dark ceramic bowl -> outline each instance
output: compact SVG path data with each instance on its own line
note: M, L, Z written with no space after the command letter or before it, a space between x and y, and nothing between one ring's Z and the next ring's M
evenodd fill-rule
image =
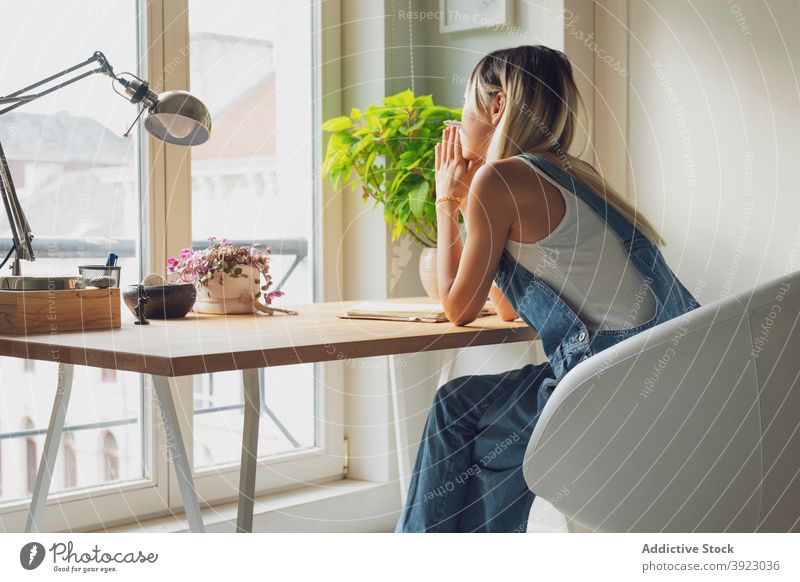
M158 286L144 286L145 293L150 299L145 305L144 314L147 319L167 319L184 317L190 310L196 301L196 293L195 286L189 283ZM123 292L124 302L134 316L138 298L137 285L128 285Z

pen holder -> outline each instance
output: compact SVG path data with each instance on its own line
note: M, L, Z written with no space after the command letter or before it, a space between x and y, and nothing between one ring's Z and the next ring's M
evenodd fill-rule
M101 288L119 288L121 267L117 266L93 265L83 265L79 267L79 273L84 278L86 285Z

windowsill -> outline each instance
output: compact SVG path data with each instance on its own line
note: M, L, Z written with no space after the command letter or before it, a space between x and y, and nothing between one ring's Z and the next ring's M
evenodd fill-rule
M392 532L399 515L399 490L396 483L390 483L345 479L340 479L320 484L306 486L296 489L255 498L253 531L312 532ZM98 533L173 533L190 531L184 514L180 513L94 531ZM206 532L235 532L237 512L237 502L231 502L205 508L201 511Z

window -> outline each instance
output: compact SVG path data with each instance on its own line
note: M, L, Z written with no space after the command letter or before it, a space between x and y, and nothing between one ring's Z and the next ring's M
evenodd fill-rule
M217 402L214 387L215 379L219 376L216 374L206 374L193 377L194 403L195 414L199 410L211 408L217 405Z
M209 235L272 246L272 282L287 294L283 302L300 303L314 301L315 196L319 185L315 162L320 138L315 59L316 5L313 1L233 0L220 11L218 3L189 0L114 2L82 11L59 3L29 19L30 8L25 0L6 1L0 35L17 39L0 62L0 94L6 94L88 58L95 50L103 50L118 73L128 70L164 89L190 89L208 105L213 119L212 140L187 154L187 163L172 163L172 147L154 146L139 124L127 139L120 136L138 112L113 92L106 77L95 75L0 117L0 137L11 164L20 199L33 229L36 262L23 264L23 274L76 273L78 265L103 262L109 250L120 256L123 286L140 280L143 273L164 270L157 248L165 240L170 255L183 246L206 246ZM49 495L59 497L58 511L47 510L48 529L89 529L102 521L134 521L141 515L167 514L181 503L179 489L171 480L166 438L156 416L149 376L76 367L57 470ZM325 365L303 365L261 370L262 417L257 493L340 477L343 452L341 391L320 391ZM195 479L200 498L208 502L236 497L241 446L243 398L240 373L233 372L178 379L174 385L179 414L191 420L183 433L196 468ZM0 518L8 531L22 531L56 387L57 363L39 361L32 365L0 357L2 383L20 388L0 391L0 409L17 419L30 416L28 429L0 433L0 443L19 442L27 475L19 458L0 457L0 472L6 476L0 495ZM124 502L97 504L98 497L124 496ZM8 240L8 229L0 223L0 240ZM144 23L159 23L159 29L144 30Z
M136 130L127 138L122 135L138 113L131 104L114 93L106 75L92 75L0 116L0 137L17 189L17 193L33 231L35 260L21 263L25 275L78 274L78 265L104 263L108 251L120 256L121 286L141 280L141 211L143 198L142 159L146 157L146 141ZM36 18L30 18L31 5L24 0L10 0L3 5L4 16L0 21L0 37L16 39L6 47L0 67L0 95L5 95L86 60L97 50L104 52L117 73L128 71L145 76L140 69L141 23L145 21L138 2L114 2L79 10L61 2L36 9ZM124 462L115 474L119 484L157 477L147 446L151 442L148 403L139 374L105 372L76 366L63 443L59 451L57 474L49 492L54 496L76 487L97 488L97 495L120 494L100 487L106 482L94 456L83 457L77 453L90 440L96 452L101 431L113 426ZM0 442L22 443L25 464L12 462L7 454L0 469L7 475L21 475L8 481L0 493L0 517L10 529L19 531L33 485L55 393L58 372L56 363L0 358L1 385L17 387L13 390L0 390L0 409L10 418L28 417L23 432L0 432ZM62 498L62 515L47 519L52 525L69 518L72 524L91 523L91 500L77 495ZM139 501L151 512L166 506L154 480L151 488ZM5 220L0 220L0 241L8 241L11 233ZM116 518L131 514L126 507ZM146 491L139 482L136 491Z
M293 304L313 301L311 258L308 253L313 217L313 123L314 116L311 2L284 2L276 0L234 3L231 10L221 13L211 2L189 0L190 90L208 105L214 124L214 139L192 150L192 236L196 246L205 246L208 236L271 246L273 281ZM315 417L316 383L314 365L298 365L261 372L262 410L259 450L261 458L315 446ZM199 469L239 461L243 399L241 376L237 371L195 377L195 466Z
M22 264L23 273L31 275L76 274L78 265L105 262L106 253L113 251L119 255L123 285L139 280L138 221L129 218L139 215L138 140L123 137L122 133L136 113L132 105L113 93L108 76L93 75L54 93L0 116L0 135L20 199L35 236L33 243L36 260ZM3 4L5 17L0 22L0 36L16 39L6 49L2 63L2 94L9 93L85 60L97 50L102 50L118 71L137 70L137 11L135 2L110 3L92 17L65 4L55 4L45 9L39 6L35 19L25 18L32 8L27 0L11 0ZM10 229L3 219L0 223L0 235L4 241L10 237ZM20 23L25 23L26 30L19 31Z
M66 432L62 434L63 446L64 483L64 489L76 487L78 483L77 474L77 457L74 439L72 432Z
M100 374L101 382L108 383L114 383L118 381L118 375L116 370L102 368L104 369L100 369Z
M36 440L34 436L28 435L25 439L25 455L26 477L26 489L27 493L32 494L34 488L36 476L38 468L38 453ZM31 431L34 427L33 423L30 418L26 418L23 424L25 431Z
M105 432L103 436L102 443L103 477L105 481L115 481L119 479L119 466L118 447L116 439L111 432Z

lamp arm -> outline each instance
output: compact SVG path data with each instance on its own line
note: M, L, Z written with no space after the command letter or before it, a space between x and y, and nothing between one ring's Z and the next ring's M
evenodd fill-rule
M116 79L113 69L103 53L98 50L88 59L6 96L0 98L0 104L12 104L0 110L0 115L11 111L24 104L35 100L76 82L93 74L102 73ZM31 94L25 93L73 72L92 63L99 63L99 67L82 73L74 77L40 92Z
M8 95L0 98L0 104L10 104L0 111L0 116L21 106L67 86L93 74L103 73L117 80L112 67L102 52L97 51L88 59ZM12 275L20 275L20 259L34 261L35 257L31 243L33 236L27 219L18 199L8 163L1 144L0 146L0 192L12 234L15 258L12 267ZM37 93L27 93L93 63L98 63L98 67L81 73L69 79Z

